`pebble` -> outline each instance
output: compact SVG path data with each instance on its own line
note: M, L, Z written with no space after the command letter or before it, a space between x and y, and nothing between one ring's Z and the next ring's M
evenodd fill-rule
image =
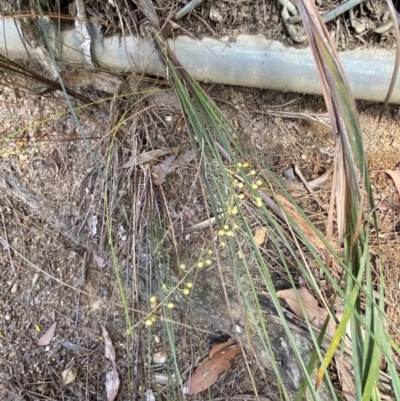
M285 170L284 169L283 175L286 180L290 181L294 181L295 179L294 171L293 168L289 168Z
M156 352L153 356L153 362L157 364L161 364L165 363L167 358L166 353L165 351L159 351L161 352Z

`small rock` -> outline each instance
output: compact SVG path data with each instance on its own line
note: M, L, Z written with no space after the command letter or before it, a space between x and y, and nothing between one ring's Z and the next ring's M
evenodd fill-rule
M154 376L156 383L164 385L168 385L170 378L171 377L165 374L155 374ZM172 375L172 379L173 377L175 375Z
M294 181L295 179L294 171L293 168L289 168L287 169L283 172L283 174L284 178L289 181Z
M210 12L209 17L212 21L217 22L221 22L223 19L223 17L218 7L211 3L210 6Z
M156 364L161 364L165 363L167 358L166 353L165 351L161 351L156 353L153 355L153 362Z
M145 393L145 401L155 401L156 399L151 389L148 389Z

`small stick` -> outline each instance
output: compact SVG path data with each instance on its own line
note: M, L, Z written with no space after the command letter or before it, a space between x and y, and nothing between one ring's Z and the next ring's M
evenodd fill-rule
M9 244L6 227L2 207L0 207L0 209L2 220L4 231L5 240L3 246L6 247L8 254L11 268L15 276L16 274L16 270L14 266Z
M175 14L174 19L177 20L181 19L182 18L189 13L196 7L200 5L204 0L192 0L188 3Z
M88 256L88 251L85 251L83 258L82 265L82 273L80 285L80 290L78 294L78 298L76 312L75 320L74 324L74 328L76 328L78 324L79 318L80 305L81 297L81 292L84 286L86 278L86 268Z
M323 210L326 210L326 204L325 206L322 202L316 195L309 184L305 179L297 165L294 165L294 168L295 172L300 179L303 183L306 188L315 200Z

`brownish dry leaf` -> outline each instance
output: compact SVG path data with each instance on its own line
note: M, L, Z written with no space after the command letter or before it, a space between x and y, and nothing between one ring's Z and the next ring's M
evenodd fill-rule
M50 327L40 338L37 343L38 346L46 346L50 344L54 336L57 323L58 322L54 322Z
M282 207L285 213L298 225L300 229L304 234L310 242L312 242L315 246L321 250L325 249L325 246L318 236L315 233L308 222L304 218L297 210L293 204L283 196L279 194L276 194L277 199Z
M177 156L179 157L171 156L166 158L165 161L155 166L152 170L153 183L157 186L163 184L166 180L166 176L171 173L180 168L184 168L196 157L194 151L188 151Z
M302 304L307 317L314 326L321 329L329 313L323 308L319 307L318 302L314 297L307 289L306 287L302 287L297 290L298 298L294 289L290 289L277 291L278 296L286 301L295 314L300 318L305 319L301 305ZM327 333L333 336L336 330L336 326L333 320L331 318L328 324Z
M230 338L227 342L217 345L211 350L209 355L198 367L193 375L182 385L187 389L186 394L193 395L205 390L217 381L221 374L230 369L233 361L237 354L243 351L241 347L234 339Z
M385 172L392 178L394 182L396 187L399 194L400 196L400 170L386 170Z
M339 356L335 356L335 362L338 375L342 390L342 393L346 400L347 401L356 401L356 396L355 389L354 378L350 371L348 364Z
M157 149L141 153L141 154L133 156L129 159L130 160L121 167L126 168L128 168L137 166L137 165L152 161L156 161L158 157L160 157L169 153L171 153L171 149L163 148L165 149Z
M259 246L262 246L264 243L266 239L267 229L266 227L257 227L254 233L254 239L255 243Z
M118 375L117 368L116 370L115 351L111 339L109 336L107 331L104 326L101 326L102 330L102 335L104 339L105 357L111 360L112 364L112 370L106 374L106 379L105 384L107 397L107 401L113 401L116 397L118 393L119 389L120 381Z
M93 251L92 256L93 260L99 268L104 268L107 264L102 257L101 257L94 252Z

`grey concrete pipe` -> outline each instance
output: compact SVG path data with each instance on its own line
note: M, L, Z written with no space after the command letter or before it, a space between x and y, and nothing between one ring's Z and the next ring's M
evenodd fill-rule
M322 94L312 55L309 49L297 49L266 39L260 35L240 35L234 42L224 39L205 38L201 40L192 39L187 36L179 36L169 43L180 61L196 80L226 84L314 94ZM149 75L165 75L165 71L156 54L151 41L141 38L129 36L122 38L115 37L101 38L92 27L89 32L92 39L91 54L99 64L118 71L145 73ZM386 95L393 70L395 52L382 49L342 51L340 56L356 99L383 101ZM11 57L28 57L39 57L39 51L25 44L19 31L19 22L11 19L2 19L0 23L0 52ZM74 29L62 32L62 49L58 57L65 62L85 64L85 57L80 49L81 43ZM391 102L400 103L400 80L398 78Z

